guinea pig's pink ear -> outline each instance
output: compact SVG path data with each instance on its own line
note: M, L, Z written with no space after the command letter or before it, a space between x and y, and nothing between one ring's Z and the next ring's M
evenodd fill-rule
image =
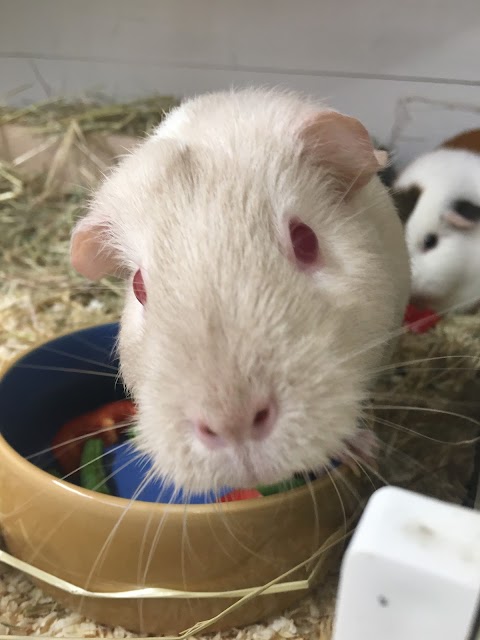
M366 185L377 172L384 168L388 160L388 153L374 149L370 136L364 126L357 119L332 111L324 111L317 114L303 125L300 135L304 145L304 156L312 163L328 169L334 179L339 191L347 198Z
M389 163L389 159L388 152L384 150L380 150L374 149L373 153L374 153L375 158L379 166L379 170L383 170L387 167Z
M90 213L78 223L72 232L70 250L71 264L76 271L90 280L97 280L105 276L117 273L119 267L114 253L109 247L110 226L107 221L100 220Z
M470 230L474 228L478 223L461 215L453 210L448 210L444 216L444 220L452 227L459 230L464 231Z

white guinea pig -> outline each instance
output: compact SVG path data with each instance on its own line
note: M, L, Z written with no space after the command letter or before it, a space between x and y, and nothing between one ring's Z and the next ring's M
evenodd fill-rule
M395 199L405 226L405 234L411 262L412 278L412 302L442 313L476 310L480 302L480 130L466 131L446 141L440 148L419 157L401 172L394 185Z
M71 250L73 267L92 280L113 272L125 276L128 285L118 344L123 378L138 407L138 446L151 457L159 474L187 490L202 491L222 486L245 487L284 480L294 473L320 469L360 431L357 424L378 368L386 354L386 342L400 328L409 293L409 266L401 225L392 202L376 174L380 166L366 129L357 121L292 93L252 89L204 95L187 101L168 115L161 125L111 172L94 198L90 210L73 231Z

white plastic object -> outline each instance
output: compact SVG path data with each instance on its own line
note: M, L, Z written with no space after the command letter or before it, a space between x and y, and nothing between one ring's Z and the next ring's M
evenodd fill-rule
M472 629L480 597L480 512L426 497L410 491L386 486L374 493L367 505L343 559L335 618L333 640L467 640L480 638Z

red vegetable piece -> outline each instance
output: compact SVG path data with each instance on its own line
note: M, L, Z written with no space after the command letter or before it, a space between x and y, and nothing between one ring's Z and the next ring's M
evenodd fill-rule
M86 438L90 434L101 439L106 446L115 444L118 440L119 434L131 425L121 423L128 422L136 413L136 408L131 400L121 400L109 403L93 411L84 414L64 424L52 441L52 452L64 473L69 474L75 471L80 465L81 457Z
M413 305L409 304L404 317L404 323L411 332L420 334L425 332L432 328L440 321L440 317L433 311L429 309L419 309Z
M217 500L217 502L231 502L250 499L254 498L263 497L261 493L255 489L238 489L226 494Z

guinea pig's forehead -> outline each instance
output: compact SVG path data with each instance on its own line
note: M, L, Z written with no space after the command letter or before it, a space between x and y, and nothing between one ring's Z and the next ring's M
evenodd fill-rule
M143 147L139 149L136 162L140 169L139 178L155 183L160 180L168 184L169 181L177 176L181 176L187 178L194 172L196 158L190 147L186 145L176 141L151 138Z
M295 182L295 165L281 147L265 154L265 148L252 141L244 140L244 144L239 144L238 138L206 141L202 139L191 141L166 140L157 136L146 142L122 169L122 174L109 190L119 209L132 208L148 212L159 209L185 215L188 210L216 213L226 208L245 208L258 211L269 203L281 210L280 202L290 193ZM292 180L287 179L292 174Z

